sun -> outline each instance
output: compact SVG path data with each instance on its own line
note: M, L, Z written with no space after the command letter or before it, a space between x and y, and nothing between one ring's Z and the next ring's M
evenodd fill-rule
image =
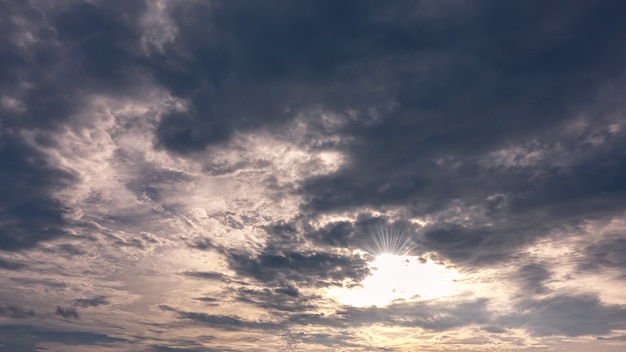
M404 231L392 230L378 232L372 240L367 252L367 257L371 258L368 264L371 274L362 281L358 287L345 287L330 289L330 295L344 305L363 307L368 306L375 306L382 307L398 301L413 301L437 299L461 293L458 283L460 276L459 272L455 269L411 253L415 246Z
M460 274L454 269L436 263L431 260L424 260L416 256L385 254L380 254L369 265L372 273L360 283L360 287L348 288L343 287L331 290L331 294L342 304L361 307L368 306L375 306L382 307L399 300L408 301L429 300L441 298L459 293L459 289L456 283Z

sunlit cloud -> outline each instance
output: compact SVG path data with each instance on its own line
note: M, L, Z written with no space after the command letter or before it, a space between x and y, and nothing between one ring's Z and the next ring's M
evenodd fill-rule
M439 299L448 296L461 293L455 282L459 277L459 273L455 270L429 260L425 260L415 256L401 255L384 253L377 256L370 264L372 274L359 283L359 287L334 289L329 292L330 295L336 297L340 303L359 307L372 306L385 306L395 301L409 301Z

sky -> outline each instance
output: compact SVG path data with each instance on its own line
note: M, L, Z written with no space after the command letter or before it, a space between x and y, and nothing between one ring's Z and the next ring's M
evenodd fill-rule
M0 0L0 351L21 352L376 351L527 351L617 352L626 350L626 52L626 2L615 0L496 1L242 0Z

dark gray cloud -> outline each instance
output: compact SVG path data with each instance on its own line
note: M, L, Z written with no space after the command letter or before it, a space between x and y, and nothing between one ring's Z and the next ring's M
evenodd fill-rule
M603 304L595 295L561 295L544 299L524 301L517 306L524 311L524 313L500 319L505 325L517 327L522 326L528 329L536 336L544 336L559 335L572 336L595 335L605 335L614 330L621 330L626 325L626 307L618 305Z
M212 297L200 297L195 299L203 302L207 302L209 306L210 305L218 305L218 303L215 303L220 301L220 299Z
M11 270L20 270L26 267L27 266L23 263L8 260L0 259L0 269Z
M300 294L298 289L293 287L287 287L283 288L280 288L273 290L278 293L287 295L293 297L298 297Z
M0 230L0 250L13 251L36 246L39 242L54 239L66 234L64 214L66 211L61 204L52 197L52 193L70 184L72 177L67 173L57 169L48 163L42 154L11 136L0 132L0 182L4 185L0 191L0 221L4 224Z
M477 301L459 302L451 304L416 302L398 302L385 307L346 307L331 314L296 313L289 316L288 320L289 324L322 326L329 328L342 328L368 326L379 324L389 326L418 327L432 331L443 331L458 327L487 323L490 319L490 313L486 310L486 300L475 300Z
M193 348L179 348L164 346L154 346L153 349L154 352L203 352L207 350L203 347Z
M523 266L517 272L517 278L521 285L522 290L526 293L533 294L544 294L550 291L544 284L551 276L550 271L543 265L536 263L531 263Z
M172 6L171 20L177 25L178 40L164 44L163 52L141 53L139 19L147 7L142 1L68 5L40 26L50 40L38 42L38 50L72 57L72 71L60 71L52 83L55 94L39 94L63 106L45 109L65 120L75 106L71 101L54 98L61 92L109 92L116 95L131 89L142 73L190 103L190 110L163 118L157 133L160 145L178 152L197 151L211 144L227 141L235 130L267 129L293 118L293 112L319 106L341 114L354 110L357 118L338 132L354 141L343 146L351 161L335 174L311 180L302 188L311 211L327 211L349 207L402 205L421 215L449 206L456 199L487 208L481 198L500 193L511 196L510 208L493 216L516 217L519 213L550 210L557 213L589 215L588 201L607 211L623 208L618 194L622 194L623 155L607 150L567 168L527 170L486 169L477 163L485 152L533 137L544 138L595 97L595 92L613 77L620 76L624 49L619 44L625 29L615 16L623 5L608 1L591 5L586 2L567 3L567 12L560 5L490 4L471 3L470 10L430 4L427 17L418 12L425 9L407 4L349 1L339 5L333 2L307 2L296 5L279 1L264 5L236 2L214 4L188 3ZM18 67L47 69L61 65L51 54L41 56L42 63L7 58L7 76ZM157 200L159 186L148 180L132 180L127 187ZM5 6L14 14L43 12L29 5ZM29 111L34 125L56 120ZM14 52L31 57L6 37ZM56 208L48 207L60 224L63 215ZM538 171L544 175L538 184L533 177ZM16 33L22 29L14 26L6 31ZM596 195L617 194L613 199ZM24 103L29 107L43 104ZM379 118L372 120L372 110Z
M30 318L35 317L36 313L31 309L11 305L7 306L0 306L0 316L3 316L12 318L17 319Z
M73 305L80 307L86 308L91 307L95 307L103 305L107 305L110 303L106 298L105 296L95 296L97 297L89 298L82 298L73 300Z
M303 296L297 288L286 286L288 287L258 289L254 289L242 287L234 292L234 299L237 301L247 303L271 312L277 313L282 312L300 312L315 309L316 307L315 302L317 297Z
M350 307L345 307L331 314L296 312L287 310L276 312L275 316L277 321L273 322L255 321L250 321L234 316L218 315L199 312L191 312L164 305L159 307L163 310L177 313L179 318L191 321L196 324L205 325L231 330L251 329L260 330L271 330L284 329L291 325L310 326L329 328L344 328L369 326L376 324L391 326L418 327L433 331L444 331L452 328L487 323L490 319L490 313L486 310L486 300L476 300L450 304L415 302L401 302L392 304L387 307L368 307L364 308ZM257 297L260 292L256 291ZM290 314L285 316L285 312Z
M205 313L191 312L180 312L180 318L211 326L223 328L229 330L252 329L271 330L281 327L276 324L269 322L248 321L233 316L219 315L214 315Z
M9 318L18 319L34 318L46 316L47 315L40 312L37 312L29 308L15 305L0 305L0 316L9 317ZM79 315L77 311L73 308L69 307L63 307L57 306L54 315L60 316L64 318L70 318L79 319Z
M420 243L451 259L459 261L468 261L474 259L482 259L485 254L483 248L486 243L493 247L497 246L504 247L511 244L504 239L498 238L499 234L490 229L480 228L467 228L455 225L433 229L424 233ZM501 243L492 243L496 240Z
M39 331L35 330L35 335L42 341L62 342L62 343L70 345L109 345L118 342L130 342L122 338L119 338L100 333L76 331L65 331L43 330Z
M280 329L281 326L273 322L255 321L251 321L239 318L240 317L225 315L217 315L200 312L192 312L179 310L169 306L161 305L160 308L165 311L169 311L177 313L179 318L190 321L196 324L204 325L229 330L244 330L248 329L261 330L273 330Z
M626 268L626 258L623 253L626 253L626 239L622 234L610 236L603 240L588 246L584 252L585 256L583 260L579 265L580 270L600 270L604 268L610 268L621 269Z
M144 165L138 172L139 177L135 179L131 180L126 183L126 187L132 192L139 197L144 197L152 201L162 201L163 199L162 193L164 188L170 185L175 184L182 183L190 181L190 177L184 173L165 169L158 169L149 165Z
M341 285L343 280L348 279L358 281L369 275L369 270L364 259L358 256L346 256L327 253L305 252L292 251L275 253L271 252L264 252L256 256L251 256L243 254L232 254L229 258L230 267L240 275L254 278L266 284L295 282L303 285L321 287L331 285Z
M15 278L15 277L10 280L19 284L32 287L41 286L54 290L64 289L68 286L64 281L44 278L43 279L37 278L19 277Z
M305 222L300 227L306 239L317 243L321 245L345 248L355 248L362 249L374 255L384 251L417 254L416 246L418 238L416 227L404 220L393 219L388 216L376 215L366 212L357 214L355 221L345 221L331 222L322 227L317 228ZM275 232L270 232L273 241L275 237Z
M565 141L564 123L595 99L597 89L613 75L620 76L624 69L617 62L597 54L603 52L623 57L624 50L611 41L586 47L592 37L625 37L622 23L612 22L599 25L593 15L578 13L588 4L578 3L565 13L557 12L563 27L558 33L546 34L544 24L556 19L554 9L546 8L531 16L524 4L509 4L510 8L478 8L461 21L455 23L463 28L450 27L444 41L428 50L438 52L438 67L422 76L419 67L401 66L414 85L402 86L403 78L392 76L386 77L397 86L396 99L397 107L378 122L363 126L350 126L344 133L358 141L346 147L352 161L336 173L309 180L302 191L309 200L306 210L322 212L366 206L377 208L400 205L416 216L427 216L457 205L477 209L499 227L487 229L477 224L460 226L455 224L427 233L425 240L427 245L453 259L464 260L476 255L471 249L480 247L488 256L506 258L509 251L529 242L549 229L567 222L574 224L582 219L610 216L624 210L623 193L624 162L622 134L613 134L606 138L604 146L593 149L583 136L566 146L571 153L581 153L582 157L569 166L533 165L526 167L485 166L483 162L490 152L535 138L549 146ZM597 14L614 10L615 3L603 3L597 7L585 10ZM503 194L508 201L496 208L488 196ZM422 37L436 36L439 31L422 31ZM524 30L513 30L514 23L525 23ZM566 59L566 64L556 68L556 58ZM488 28L498 35L477 35ZM492 46L471 38L488 38ZM384 76L389 70L384 69L371 71ZM535 43L528 51L520 43ZM505 11L492 18L492 11ZM485 21L479 27L478 18Z
M348 307L343 311L337 313L349 325L365 325L376 323L393 326L416 327L434 331L443 331L454 328L474 324L484 324L490 320L490 314L487 309L487 301L482 299L472 301L458 302L451 304L416 302L398 302L383 308L358 308Z
M487 326L483 326L481 329L488 332L496 334L501 334L507 331L506 330L506 329L496 326L493 326L489 325Z
M67 244L59 244L56 250L59 252L63 253L71 257L78 256L86 254L81 248L75 245L65 243Z
M228 278L224 274L216 272L202 272L192 271L189 271L181 273L186 276L204 279L208 280L223 281L228 281Z
M320 243L338 247L348 247L356 245L354 242L357 235L355 232L355 227L352 222L346 221L337 222L331 223L319 229L314 230L307 234L307 238Z
M301 343L319 345L333 348L353 348L371 351L393 351L393 348L376 347L368 345L354 343L352 341L354 337L346 333L337 334L321 333L314 334L310 333L298 332L300 333L290 334L289 337L291 343Z
M198 238L194 240L189 244L189 247L201 250L209 250L217 248L210 238Z
M130 248L140 250L145 250L161 244L159 237L147 232L133 233L121 233L114 231L107 230L102 234L110 241L107 241L110 245L114 245L120 248ZM113 216L106 219L106 222L112 224L112 228L120 227L121 229L126 221L129 225L134 223L133 216L120 215L122 216Z
M554 217L552 221L580 217L596 218L603 215L610 215L624 209L624 203L620 200L626 191L626 189L621 181L626 174L625 162L626 158L623 152L624 143L620 141L621 137L615 136L606 141L609 145L580 160L574 165L567 167L551 167L541 170L542 174L540 178L536 179L533 187L523 181L518 184L521 193L522 189L527 189L526 194L520 194L512 204L512 210L516 213L535 212L539 211L546 212Z
M57 306L55 314L67 319L78 319L81 317L80 316L77 310L71 307L63 307Z
M126 340L99 333L79 331L66 331L47 328L42 328L34 326L10 324L12 325L4 325L0 326L0 343L3 349L8 352L35 352L41 350L40 344L47 342L55 342L70 345L103 346L107 346L121 342L130 342Z
M559 121L570 118L578 98L591 99L595 93L589 84L600 84L610 75L622 73L622 64L598 54L604 52L619 56L625 53L613 39L624 36L624 29L621 23L609 21L598 26L596 14L613 11L616 4L608 2L587 9L588 3L578 2L565 11L556 11L550 6L530 11L528 5L509 3L505 6L476 6L474 10L458 16L450 26L439 29L437 16L404 31L424 40L439 40L439 45L407 47L410 52L427 56L437 52L438 62L431 64L431 73L420 72L419 59L401 66L406 78L392 75L391 70L374 71L394 84L398 108L379 123L349 131L365 143L355 145L350 151L354 159L349 168L311 184L312 190L323 190L326 183L330 190L312 198L312 205L319 208L354 204L365 201L378 207L382 202L405 203L407 199L426 196L436 187L447 197L455 197L457 192L468 193L454 180L470 172L476 179L478 169L471 162L476 155L507 142L519 141L558 125ZM447 170L434 164L434 158L454 157L467 163L456 170ZM610 36L612 40L591 44L587 38ZM559 33L548 33L547 23L558 21L562 27L553 28ZM562 65L547 58L567 60L570 65ZM565 83L577 81L588 84L569 86ZM330 198L331 191L340 191L342 187L346 190ZM449 189L440 188L440 184L448 184ZM351 197L341 198L347 191ZM524 22L523 30L516 26ZM465 179L473 183L480 180Z
M626 335L621 335L623 336L608 337L610 338L602 337L598 337L599 340L611 340L622 341L626 341Z
M366 36L374 36L375 25L368 27L373 11L369 14L360 3L351 1L341 5L329 2L305 2L297 6L287 1L278 1L266 6L244 2L221 3L210 6L200 3L180 5L172 12L182 39L168 47L161 64L155 59L155 77L162 84L170 88L174 94L187 98L193 103L188 113L169 116L163 120L159 130L159 139L165 147L181 152L186 152L201 149L208 145L226 141L234 131L255 128L271 128L293 116L288 112L320 104L326 104L344 98L335 94L342 84L333 85L335 71L353 57L352 42L366 49L366 39L357 41L361 29ZM378 42L384 43L383 37Z
M137 30L138 18L143 7L139 1L92 4L77 2L64 2L52 6L30 1L15 2L3 1L1 5L3 16L3 34L0 39L5 49L0 57L2 82L0 89L5 97L9 97L18 103L6 105L2 120L3 127L32 129L41 128L50 131L58 127L60 122L67 121L91 93L104 92L112 94L130 93L138 76L132 66L131 56L137 53L138 43ZM38 142L44 144L49 141L42 133Z
M132 93L131 87L135 86L135 81L139 76L135 66L139 54L140 33L139 20L146 9L146 4L142 1L114 1L91 4L82 2L74 3L58 12L53 19L53 23L60 41L67 45L65 53L71 55L74 70L68 78L76 81L70 81L74 87L85 87L91 90L117 94L124 93ZM80 77L84 78L82 82L77 82Z
M491 259L507 259L511 252L558 227L566 224L575 227L587 219L599 219L614 216L624 210L623 193L624 164L623 153L611 150L599 152L573 167L530 168L525 170L495 170L484 169L477 165L462 165L451 174L436 165L419 167L419 163L403 162L401 166L380 167L381 170L394 170L418 164L414 173L405 169L406 174L421 178L424 173L430 173L432 178L423 188L409 186L411 181L387 179L404 173L381 171L379 179L374 171L363 169L354 171L353 175L343 177L336 175L321 178L311 182L312 205L319 201L328 202L343 196L356 206L368 201L364 197L371 199L371 204L403 206L417 217L436 216L439 221L423 230L417 242L425 247L439 252L450 259L466 262L472 260L479 262ZM389 201L378 197L377 185L358 187L360 175L378 179L391 187L412 187L412 189L397 189L397 197L390 195ZM346 223L327 225L325 242L343 244L353 235ZM478 220L474 223L457 224L453 213L450 219L446 219L446 209L459 207L475 210ZM363 153L364 162L370 167L374 153ZM479 162L460 154L455 157L465 163ZM318 188L322 181L328 184L327 191ZM388 154L380 152L380 160L386 160ZM503 195L496 205L493 195ZM615 148L623 148L620 142Z
M86 277L108 280L117 292L137 294L133 309L157 299L170 302L169 284L148 300L140 284L124 282L159 272L196 284L221 283L224 296L186 297L223 310L231 302L268 313L275 320L248 320L229 313L194 312L194 308L160 306L178 316L185 326L202 325L228 331L266 333L280 329L292 343L367 350L344 330L375 325L423 329L431 333L477 326L488 333L504 335L519 327L538 337L605 335L626 326L625 308L582 293L562 295L546 286L562 268L547 257L528 259L522 251L552 234L568 249L574 234L581 247L575 270L586 275L626 268L624 233L593 233L596 224L621 218L626 210L626 141L622 102L626 86L625 3L617 1L485 2L326 0L220 1L60 1L52 3L0 0L0 250L21 257L0 259L7 294L61 295L69 305L44 314L17 305L0 305L2 318L57 321L80 318L75 307L88 308L110 304L107 296L85 296L67 288ZM367 257L354 249L375 252L385 234L395 242L384 245L437 259L468 272L513 263L517 268L505 280L519 291L511 303L518 312L509 316L488 310L488 298L446 303L396 301L385 307L344 307L322 314L331 305L320 289L357 284L370 274ZM250 131L308 153L331 152L341 157L336 170L323 173L313 161L306 173L280 183L278 175L250 176L249 170L294 171L262 157L237 158L250 151L236 143ZM37 343L26 341L30 331L44 342L110 345L125 341L102 334L48 331L26 326L16 339L0 339L0 349L39 350ZM90 160L63 158L68 130L80 135L101 132L110 139L106 157ZM101 113L89 105L101 98L146 109L136 126L109 110L112 126L99 126L90 118ZM228 274L201 269L173 268L181 255L179 241L194 249L193 260L217 255L233 271ZM203 350L196 342L151 340L153 350ZM223 244L253 234L263 237L245 249ZM253 209L245 213L219 192L230 193ZM288 329L310 326L333 331L294 334ZM68 263L87 266L84 277L62 278L76 269ZM92 192L86 201L64 201L76 192ZM116 133L129 129L146 134L125 140ZM109 181L120 189L104 194L95 189ZM225 161L216 156L224 147L234 154ZM3 324L0 334L11 335L15 328ZM178 106L160 111L159 103ZM580 287L578 292L593 292L596 288ZM153 101L174 98L178 103ZM233 350L216 344L215 350Z
M74 176L50 163L38 148L55 146L49 134L60 128L84 103L84 99L94 93L123 94L131 92L138 76L130 58L137 47L137 37L131 35L141 9L140 1L112 3L100 6L83 3L57 4L63 9L47 12L55 7L27 1L18 2L4 1L0 3L2 15L0 45L3 49L0 58L0 91L3 101L0 117L0 182L4 185L0 191L0 221L4 224L0 232L0 250L14 251L34 247L39 243L66 235L65 209L53 196L54 192L70 185L75 181ZM22 135L27 132L33 135L33 143L25 143Z
M299 189L308 201L303 210L316 213L365 207L403 206L412 216L428 216L461 202L463 206L478 208L499 225L496 229L453 223L425 234L424 245L456 260L481 262L505 259L510 252L563 223L607 216L624 210L623 194L624 159L621 132L593 132L604 138L604 145L596 148L582 135L573 139L564 132L567 122L594 103L598 92L623 74L622 60L626 54L619 42L626 34L623 24L614 16L624 5L609 1L592 4L587 2L559 3L547 5L472 3L469 11L432 4L426 17L411 5L395 3L346 2L340 5L323 1L294 4L278 2L263 6L241 2L214 5L190 4L175 7L173 14L182 40L167 45L162 58L153 60L155 79L178 96L191 101L191 110L164 118L157 133L162 147L184 154L227 141L235 131L272 128L294 117L286 112L318 107L341 114L357 116L337 131L321 130L322 134L338 133L346 143L321 147L340 148L351 160L336 173L311 179ZM548 149L558 145L582 157L563 167L545 164L520 167L486 166L484 162L491 152L535 140ZM332 245L346 245L354 235L344 222L328 226L322 240ZM476 253L471 249L480 247L486 253Z

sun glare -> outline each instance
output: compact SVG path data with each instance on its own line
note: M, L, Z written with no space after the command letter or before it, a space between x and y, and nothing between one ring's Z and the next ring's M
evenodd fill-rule
M328 291L331 296L342 304L361 307L366 306L385 306L397 301L413 301L437 299L460 293L461 289L459 285L460 275L455 269L415 255L416 245L406 227L399 225L392 225L378 227L363 239L362 247L369 259L370 275L360 282L358 286L335 288Z
M383 226L379 227L368 236L365 239L361 245L363 249L373 256L384 254L408 255L414 247L414 244L405 227L398 225L393 226Z
M459 276L457 271L429 260L425 261L416 256L386 254L379 255L370 263L371 275L363 280L360 287L350 288L340 288L331 290L331 294L342 304L354 306L385 306L397 300L412 301L437 299L458 293L458 288L455 283Z

